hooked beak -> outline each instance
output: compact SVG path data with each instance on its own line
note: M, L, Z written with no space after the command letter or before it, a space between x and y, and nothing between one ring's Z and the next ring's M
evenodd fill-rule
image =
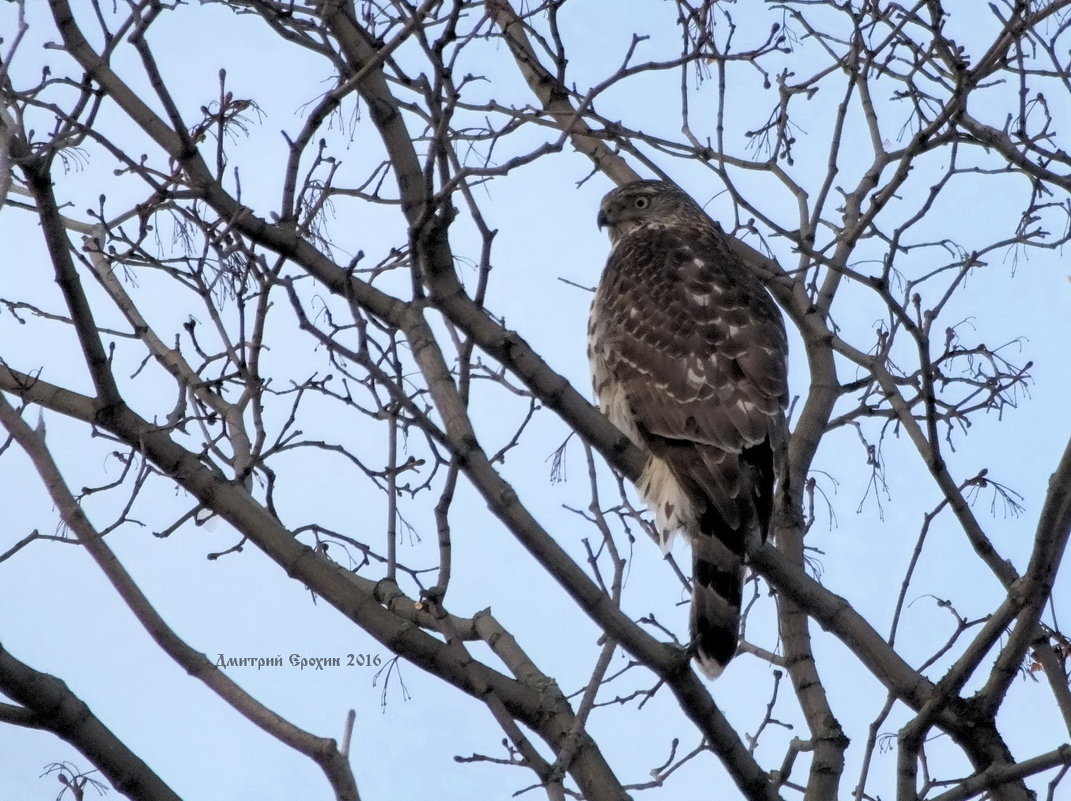
M606 227L610 224L609 217L604 209L600 209L600 210L597 216L597 225L600 230Z

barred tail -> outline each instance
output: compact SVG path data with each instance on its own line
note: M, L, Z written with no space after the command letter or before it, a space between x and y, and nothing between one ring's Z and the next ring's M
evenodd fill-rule
M711 533L701 533L692 539L693 561L693 589L690 620L691 635L699 667L706 676L712 679L718 677L736 652L738 644L744 571L742 537L736 532L729 532L730 537L723 538Z

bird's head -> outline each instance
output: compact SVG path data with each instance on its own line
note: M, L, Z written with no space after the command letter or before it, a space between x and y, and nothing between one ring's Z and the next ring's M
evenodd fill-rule
M608 193L602 200L597 218L599 228L607 228L612 243L616 244L621 238L638 228L647 225L671 225L681 222L707 218L705 213L690 197L670 182L652 180L641 180L628 183Z

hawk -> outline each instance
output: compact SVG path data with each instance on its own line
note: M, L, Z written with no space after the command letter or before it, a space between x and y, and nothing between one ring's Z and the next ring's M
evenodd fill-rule
M667 551L674 532L683 531L691 545L693 562L690 634L700 668L710 679L718 676L737 650L746 543L750 537L766 538L772 511L775 481L787 437L787 339L781 314L760 281L732 251L721 228L686 194L670 183L642 179L625 185L604 196L597 219L599 227L608 227L612 248L592 304L588 333L588 353L596 395L602 412L650 456L636 486L655 515L662 549Z

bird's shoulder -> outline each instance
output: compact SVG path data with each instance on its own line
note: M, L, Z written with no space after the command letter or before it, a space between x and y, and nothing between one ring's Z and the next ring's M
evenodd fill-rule
M706 220L692 224L668 224L655 222L638 227L621 238L608 257L596 301L608 307L618 304L634 304L642 301L653 317L674 317L685 315L690 319L718 321L726 309L751 309L757 321L766 319L776 325L781 325L780 315L762 284L726 241L726 236L712 221Z

